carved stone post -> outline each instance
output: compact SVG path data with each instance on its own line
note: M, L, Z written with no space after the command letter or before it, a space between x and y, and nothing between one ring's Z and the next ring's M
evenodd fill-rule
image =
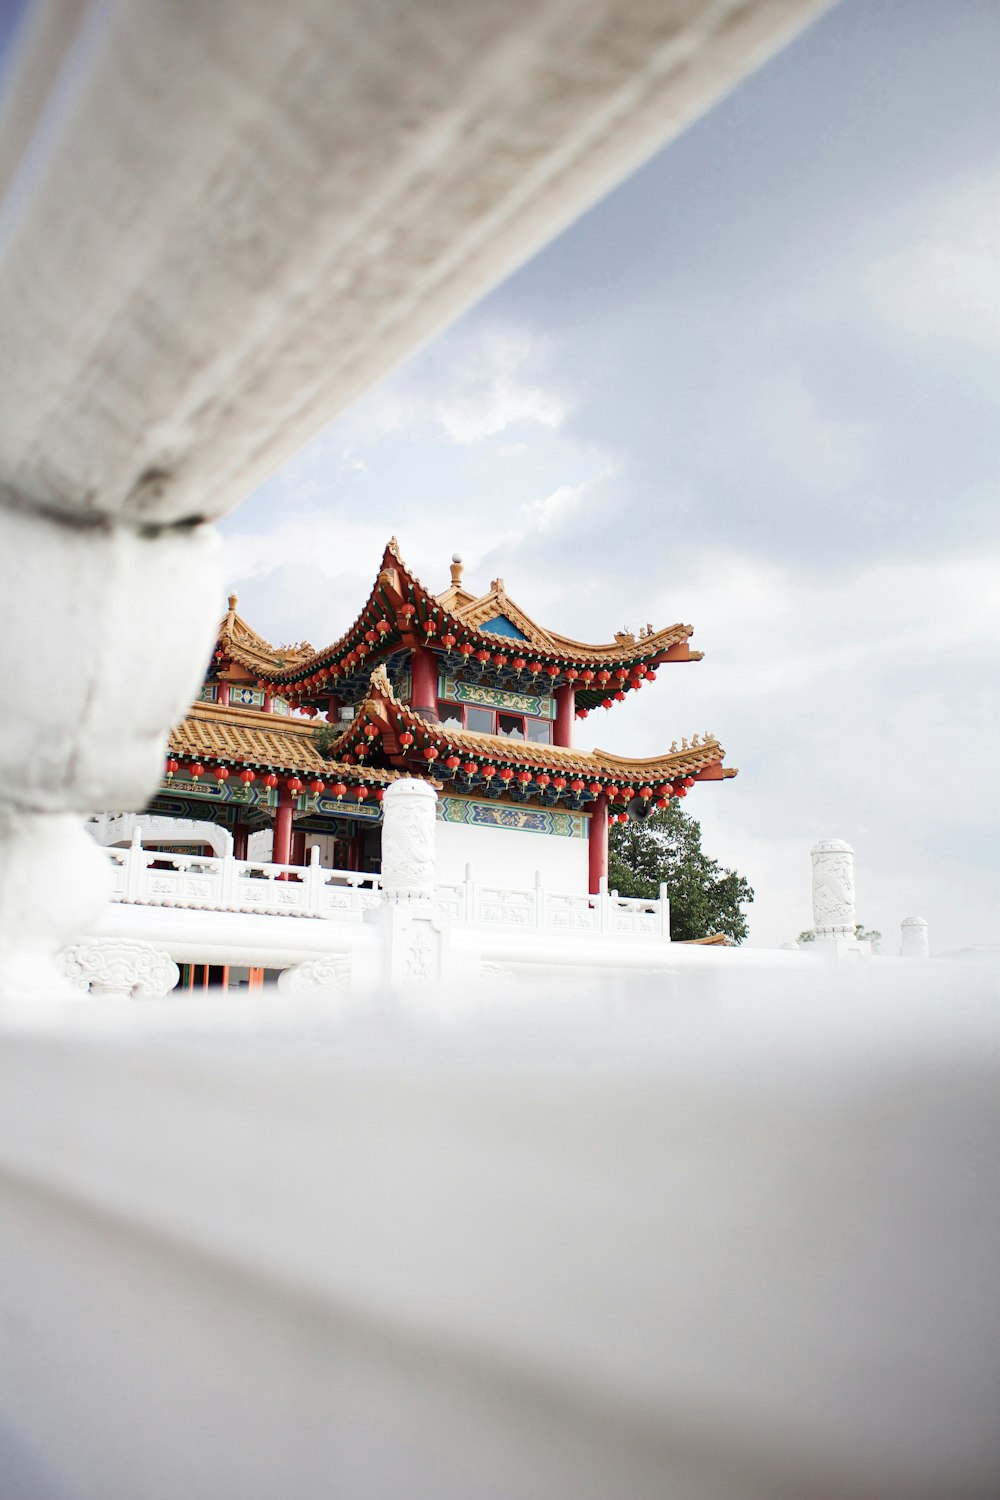
M417 779L399 779L386 788L383 803L382 854L381 877L385 900L389 903L414 902L430 903L434 895L436 792L429 784Z
M929 958L929 933L926 919L919 917L907 917L901 923L901 957L924 959Z
M400 779L387 788L383 801L382 872L383 905L375 915L383 944L381 972L383 982L402 994L437 987L448 972L450 961L450 923L434 907L436 792L428 783L415 779Z
M816 843L811 850L813 923L817 939L853 939L856 927L854 872L854 852L850 845L841 840L829 840Z

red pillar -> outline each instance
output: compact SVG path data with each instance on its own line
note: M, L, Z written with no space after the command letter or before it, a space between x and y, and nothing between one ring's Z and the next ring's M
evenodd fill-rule
M291 846L291 855L290 862L297 865L306 865L306 831L296 831L292 833Z
M240 823L235 826L233 832L233 857L238 860L246 860L248 856L248 848L249 830L246 824Z
M275 814L272 862L278 864L290 864L293 823L293 797L286 787L281 787L279 791L278 804Z
M428 711L435 720L437 716L437 662L434 652L424 647L415 647L411 654L412 687L411 692L411 705L414 709Z
M341 704L341 699L335 695L331 695L328 700L327 717L327 721L332 724L339 723L339 711Z
M592 805L589 829L589 892L596 895L600 889L600 883L602 879L606 880L608 875L608 803L606 795L602 793L595 800Z
M229 706L230 702L230 683L226 680L219 678L217 688L217 702L223 706Z
M559 746L571 748L573 741L573 729L575 714L575 689L570 683L556 689L555 696L556 710L553 743Z
M265 692L263 700L262 709L263 712L269 713L273 712L273 696L270 694Z

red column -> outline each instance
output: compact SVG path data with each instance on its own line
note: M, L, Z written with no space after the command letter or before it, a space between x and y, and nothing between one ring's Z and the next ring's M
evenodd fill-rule
M600 882L608 877L608 803L606 795L602 793L595 800L592 805L589 829L589 892L596 895L600 889Z
M219 679L217 687L217 700L220 705L225 706L229 706L230 702L230 685L228 681L223 679Z
M292 833L291 844L291 855L290 862L297 865L304 865L306 861L306 831L296 831Z
M339 697L335 695L331 695L328 702L327 715L327 721L332 724L339 723L339 710L341 705L341 701Z
M233 832L233 858L245 861L248 857L248 848L249 830L247 825L240 823L235 826Z
M437 714L437 662L434 652L424 647L415 647L411 654L412 689L411 694L411 706L415 709L429 711L436 720Z
M278 804L275 814L272 862L278 864L291 864L291 848L293 825L293 797L286 787L281 787L279 791Z
M555 696L556 710L553 743L559 746L571 748L573 741L573 729L575 714L575 689L570 683L556 689Z
M268 713L273 712L273 697L270 693L265 693L263 698L262 711Z

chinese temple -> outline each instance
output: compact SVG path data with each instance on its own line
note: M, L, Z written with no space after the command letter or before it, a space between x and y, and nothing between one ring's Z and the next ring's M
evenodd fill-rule
M437 878L460 880L469 864L498 880L540 877L565 891L596 892L607 873L609 823L645 817L701 782L733 777L716 738L696 735L651 758L634 759L573 746L576 721L609 710L655 680L661 667L698 660L687 624L619 632L606 644L585 644L541 628L509 595L499 577L482 596L465 589L461 560L453 559L449 588L432 594L408 568L394 538L385 549L371 592L353 623L335 642L318 650L307 644L273 647L243 620L232 595L199 700L171 736L164 778L149 814L221 824L232 834L235 858L246 858L255 834L271 834L270 859L277 864L305 864L309 847L319 845L321 863L333 869L379 872L381 801L386 786L403 775L431 781L437 791Z

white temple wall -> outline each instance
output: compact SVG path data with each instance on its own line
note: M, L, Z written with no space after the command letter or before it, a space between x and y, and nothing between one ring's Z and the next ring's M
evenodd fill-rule
M565 836L509 828L456 824L439 819L436 829L436 879L443 882L464 880L467 865L472 864L474 879L483 884L531 886L538 871L547 889L572 893L586 893L589 879L588 841L585 836ZM582 818L585 830L590 820Z

